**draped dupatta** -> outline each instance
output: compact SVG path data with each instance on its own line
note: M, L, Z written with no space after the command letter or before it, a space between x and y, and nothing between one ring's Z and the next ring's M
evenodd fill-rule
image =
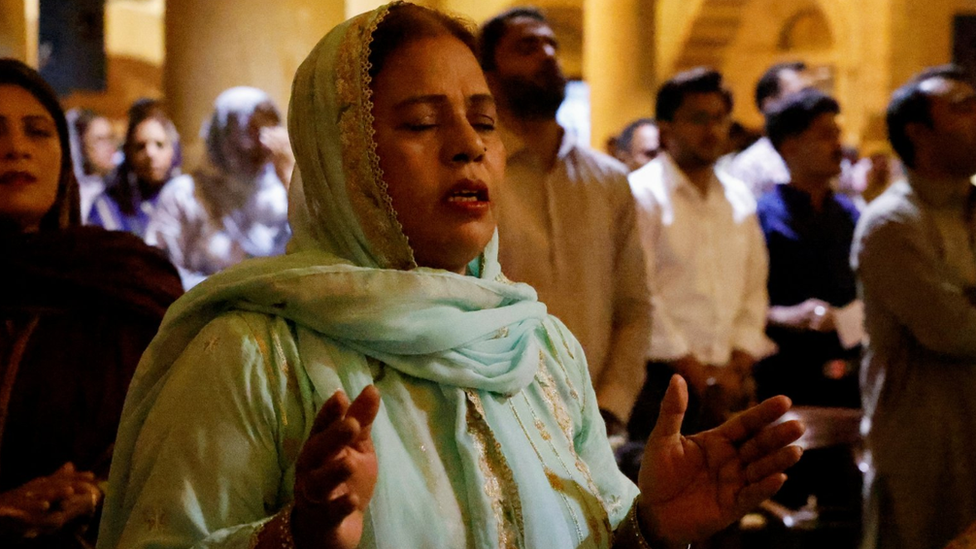
M129 393L118 438L100 546L115 547L132 512L133 498L126 490L142 481L131 476L136 444L153 438L142 429L177 360L201 330L228 311L263 313L283 342L281 353L289 368L301 370L312 381L316 408L339 387L354 397L368 384L377 383L376 364L407 384L429 383L446 413L434 420L452 437L447 498L464 509L465 525L432 525L399 530L388 519L413 504L398 483L423 456L426 419L411 420L415 410L402 390L381 391L383 403L372 433L380 464L380 475L365 529L364 545L429 546L424 536L439 528L467 528L476 547L533 546L522 529L522 508L502 446L490 425L504 415L510 423L514 407L507 400L538 381L541 369L562 367L549 334L556 330L567 363L580 349L560 324L550 318L531 287L506 280L497 261L497 233L464 275L417 266L386 189L373 140L368 57L372 33L388 11L389 5L349 20L326 35L296 72L290 106L289 130L298 165L289 190L289 218L294 234L284 257L252 260L213 276L189 292L169 310L158 335L142 359ZM527 490L538 504L536 537L558 545L563 538L547 532L547 525L567 521L548 484L556 481L536 463L539 472ZM598 525L589 532L609 530L607 516L592 481L572 505L588 506ZM558 420L571 456L578 433L569 428L570 417L554 414L528 424L539 429ZM588 473L579 456L568 461L567 478ZM532 397L550 399L556 390L552 384ZM573 368L588 383L581 353ZM612 456L601 445L600 454L612 465ZM426 507L417 513L434 518ZM625 504L634 493L622 493Z

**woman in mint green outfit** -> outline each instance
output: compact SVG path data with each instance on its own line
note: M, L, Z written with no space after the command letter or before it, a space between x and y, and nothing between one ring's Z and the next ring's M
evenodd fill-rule
M803 430L796 422L771 425L790 405L785 398L772 399L715 430L686 439L677 432L688 396L682 380L674 379L641 471L641 491L616 469L578 342L525 285L507 281L499 265L490 196L503 177L504 152L495 128L495 107L476 61L472 36L462 25L438 13L407 4L394 4L351 19L327 34L300 67L293 88L289 126L298 165L290 190L290 220L294 233L287 256L248 262L210 278L173 306L139 368L129 393L115 451L99 548L397 547L414 548L575 548L642 547L646 538L662 548L719 530L778 489L800 452L790 444Z

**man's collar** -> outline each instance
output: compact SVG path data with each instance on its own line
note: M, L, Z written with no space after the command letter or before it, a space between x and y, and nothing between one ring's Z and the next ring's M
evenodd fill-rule
M658 156L661 160L663 166L666 173L670 171L670 177L664 177L665 183L674 191L684 188L685 190L681 192L693 192L698 198L702 196L700 191L690 180L684 172L667 152L662 151ZM710 186L709 193L717 187L721 188L721 182L714 165L711 170Z
M511 130L506 125L498 124L500 138L506 150L506 157L510 160L517 156L529 153L529 148L525 140L518 134ZM572 133L567 131L560 126L560 142L557 152L557 160L566 156L576 143L576 140Z
M784 199L792 203L808 206L812 206L812 197L811 193L804 189L799 188L790 183L785 184L777 184L775 188ZM834 191L828 187L825 191L824 198L824 203L830 201L834 195Z

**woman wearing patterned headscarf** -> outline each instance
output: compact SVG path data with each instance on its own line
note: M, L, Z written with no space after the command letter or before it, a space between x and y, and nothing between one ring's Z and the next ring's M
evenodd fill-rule
M255 88L237 87L223 92L216 100L213 114L203 129L207 152L208 165L193 176L177 178L163 188L147 230L146 241L167 251L172 261L180 270L185 287L190 288L208 276L251 257L262 257L282 254L290 235L287 219L286 185L294 162L278 111L267 94Z
M299 164L290 191L289 214L295 234L285 257L250 261L210 278L176 304L144 358L126 404L100 539L103 548L194 547L327 548L581 548L638 547L645 534L668 541L696 538L723 527L775 491L800 452L787 444L801 433L797 423L769 424L789 407L787 398L772 399L715 430L685 440L678 431L688 393L676 378L641 472L641 491L616 469L579 342L538 302L533 288L507 280L500 267L491 195L503 179L504 151L495 127L496 110L474 53L474 38L462 24L432 10L398 2L354 18L328 33L299 68L293 87L289 126Z

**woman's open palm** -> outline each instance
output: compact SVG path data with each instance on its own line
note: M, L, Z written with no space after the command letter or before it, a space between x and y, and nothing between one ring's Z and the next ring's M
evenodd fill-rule
M797 421L774 424L791 407L787 397L775 397L737 415L718 427L689 437L681 436L680 427L688 402L687 388L683 379L675 375L671 382L663 402L659 419L648 441L642 461L639 479L641 494L641 518L647 529L657 537L670 542L687 543L705 538L729 525L779 490L786 478L784 471L798 461L802 452L798 447L789 445L803 434L803 426Z

